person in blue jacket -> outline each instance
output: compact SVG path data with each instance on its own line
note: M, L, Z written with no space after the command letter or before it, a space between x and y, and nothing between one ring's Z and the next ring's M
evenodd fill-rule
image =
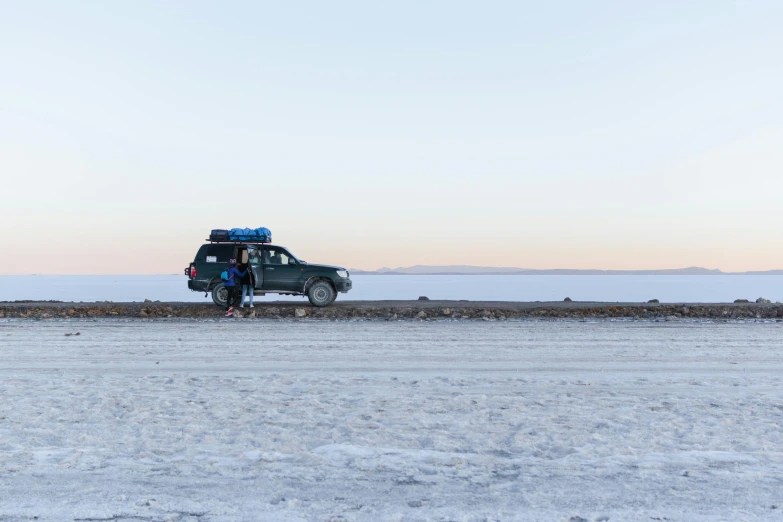
M227 271L228 275L228 279L223 283L227 291L226 310L225 316L229 317L233 316L233 302L235 298L237 287L237 282L248 273L246 269L245 272L240 272L236 267L236 259L230 259L229 266Z

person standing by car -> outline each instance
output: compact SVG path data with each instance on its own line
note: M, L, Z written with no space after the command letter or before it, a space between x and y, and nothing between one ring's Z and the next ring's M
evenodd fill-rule
M230 259L229 263L229 267L227 271L227 278L224 284L227 292L226 305L226 311L225 316L229 317L233 316L233 301L235 300L237 280L241 280L247 272L247 270L243 273L236 268L236 259Z
M241 300L240 307L244 309L245 303L245 299L246 293L249 297L249 307L254 308L253 298L254 300L254 286L252 283L252 279L248 264L241 264L239 267L244 275L241 278Z

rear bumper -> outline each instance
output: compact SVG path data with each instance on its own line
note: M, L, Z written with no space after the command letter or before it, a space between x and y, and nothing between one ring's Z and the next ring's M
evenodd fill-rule
M352 281L349 279L341 279L335 283L336 289L338 292L345 293L352 289Z
M188 279L188 287L191 291L195 291L206 292L209 290L209 280Z

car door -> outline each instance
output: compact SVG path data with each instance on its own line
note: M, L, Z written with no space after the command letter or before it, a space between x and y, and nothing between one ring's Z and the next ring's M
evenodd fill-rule
M277 290L294 291L299 290L299 283L301 268L293 257L289 252L282 248L274 246L265 246L263 249L262 261L263 271L263 288L269 290Z
M260 289L263 287L264 275L263 268L261 262L261 252L259 248L253 244L248 247L248 259L249 257L248 269L250 270L253 283L255 289Z

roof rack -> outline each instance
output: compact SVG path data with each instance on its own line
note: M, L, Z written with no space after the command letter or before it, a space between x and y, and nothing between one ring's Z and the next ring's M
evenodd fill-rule
M209 238L205 240L212 244L270 244L272 240L260 240L260 238L243 240L213 240Z

